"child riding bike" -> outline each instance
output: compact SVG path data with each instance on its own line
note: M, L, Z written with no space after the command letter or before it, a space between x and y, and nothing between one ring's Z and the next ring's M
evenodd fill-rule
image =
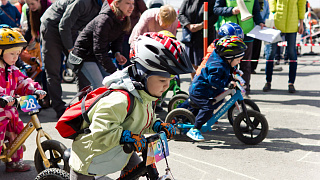
M232 81L232 77L231 75L235 69L233 68L239 64L244 55L244 53L247 47L244 43L239 37L235 36L226 36L221 38L217 41L215 45L216 49L212 53L209 58L205 66L201 71L200 74L195 76L189 89L189 95L190 100L200 108L198 109L191 106L189 109L196 117L194 127L187 132L187 136L196 141L204 141L204 138L201 133L200 130L203 124L204 124L212 117L213 111L221 105L222 101L219 102L213 105L213 98L222 93L229 83L236 85L234 81ZM189 103L186 101L180 106L183 107L185 103Z
M71 180L80 179L82 180L93 179L93 176L99 176L109 174L120 170L124 173L131 169L141 161L136 153L130 154L126 154L122 149L122 144L127 143L131 143L135 146L135 151L140 152L145 148L146 142L144 134L150 132L156 132L165 131L169 139L175 134L175 128L169 123L164 123L156 118L152 105L152 101L157 100L168 87L170 81L174 75L190 73L194 70L183 48L179 42L162 34L154 33L146 33L139 37L135 44L135 57L132 58L133 65L127 67L108 76L103 80L103 84L110 89L125 89L134 96L134 101L130 103L134 103L132 112L127 117L129 104L127 97L123 93L115 91L98 101L89 112L88 116L91 123L89 127L91 133L87 134L80 134L75 140L72 145L72 150L69 163L71 168L70 174ZM87 123L83 123L81 128L88 128Z
M23 96L27 95L38 94L40 99L45 98L46 92L41 90L41 86L37 83L32 80L21 73L18 68L14 65L17 61L18 57L22 50L27 44L27 43L21 34L17 31L10 28L1 28L0 31L1 40L0 43L0 97L8 102L7 106L0 108L0 153L5 139L11 143L24 127L23 122L19 118L18 110L14 104L15 102L14 97L17 95ZM23 149L21 146L12 157L12 161L6 163L6 172L22 172L30 170L30 165L24 164L22 159L23 155Z
M220 38L215 40L208 46L207 50L207 54L206 55L203 59L199 67L198 67L196 71L196 75L198 75L201 73L201 69L205 67L208 60L211 54L214 50L215 49L215 45L216 41L217 41L221 38L225 36L236 36L242 39L243 41L244 36L242 28L237 24L235 23L224 23L219 29L218 34L218 38Z

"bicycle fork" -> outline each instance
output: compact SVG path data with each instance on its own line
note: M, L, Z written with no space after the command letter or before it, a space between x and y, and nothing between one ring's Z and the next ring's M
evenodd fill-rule
M245 113L246 121L245 121L249 127L249 129L250 131L254 129L255 129L255 127L251 120L250 119L249 115L248 115L246 106L243 99L242 101L241 99L240 104L241 102L242 111Z

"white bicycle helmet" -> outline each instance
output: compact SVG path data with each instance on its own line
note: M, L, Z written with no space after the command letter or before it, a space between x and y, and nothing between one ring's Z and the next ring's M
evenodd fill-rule
M193 68L188 56L185 51L181 44L176 40L166 36L162 34L157 33L146 33L141 36L139 36L135 45L135 57L131 60L135 63L137 63L144 67L147 71L156 73L157 72L162 74L165 73L169 73L170 75L174 75L190 73L194 72L194 68Z

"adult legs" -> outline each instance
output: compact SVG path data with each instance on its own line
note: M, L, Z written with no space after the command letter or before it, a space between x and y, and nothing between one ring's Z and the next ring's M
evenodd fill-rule
M266 66L265 70L266 78L267 83L271 83L272 80L273 68L274 59L277 46L277 43L272 43L274 44L270 44L269 52L267 53L266 54Z
M240 66L240 70L242 70L244 74L243 73L243 78L246 82L246 93L247 95L250 94L250 88L251 70L251 62L252 54L253 42L245 42L246 46L247 44L247 49L243 58L243 61L241 61Z
M251 72L254 72L256 70L258 63L258 61L260 57L261 45L262 41L258 39L254 39L253 44L252 56L251 60L252 58L251 67Z
M98 88L102 86L102 81L106 74L101 72L106 71L103 69L99 68L98 64L95 62L84 62L82 66L81 71L84 75L90 82L94 89Z
M57 115L57 118L61 116L65 109L65 103L62 99L61 77L60 76L61 56L60 56L64 49L58 32L50 31L46 28L48 27L41 26L42 48L43 58L45 65L46 72L47 78L48 92L52 101L52 106L55 111L56 111Z
M297 60L296 43L296 37L297 33L287 33L285 34L285 38L286 40L288 45L287 47L287 51L289 59L289 79L288 83L290 84L294 84L296 76L297 66Z

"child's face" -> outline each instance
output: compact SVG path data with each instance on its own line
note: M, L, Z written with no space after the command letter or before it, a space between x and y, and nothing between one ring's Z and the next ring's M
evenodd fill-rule
M230 65L232 66L230 67L233 67L239 64L241 60L243 57L244 56L237 58L232 61ZM230 59L229 61L231 61Z
M16 61L17 61L19 56L21 52L21 50L17 50L19 49L15 50L9 50L9 52L6 52L6 49L3 55L3 58L5 62L9 65L15 65Z
M151 95L156 97L160 97L161 96L163 92L167 90L170 84L170 80L173 78L168 78L160 76L153 75L155 76L150 76L147 80L147 84L148 90Z

